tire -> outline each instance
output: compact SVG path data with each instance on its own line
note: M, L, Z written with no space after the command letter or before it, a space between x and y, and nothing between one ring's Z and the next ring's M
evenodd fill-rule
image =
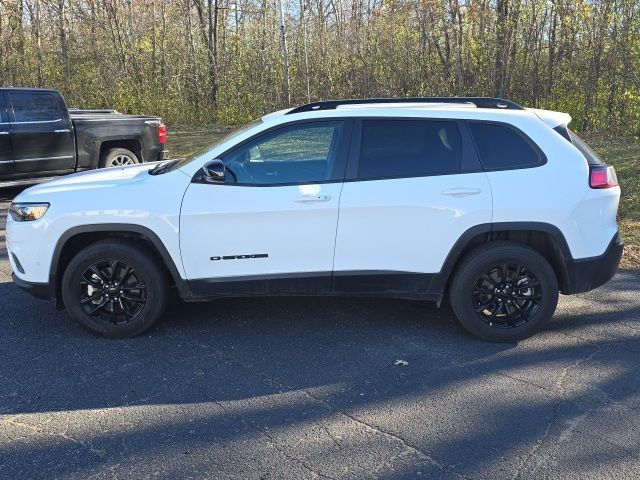
M138 164L141 162L136 155L130 150L122 148L112 148L114 149L107 150L100 160L99 165L100 168L104 168L117 167Z
M121 239L107 239L93 244L80 251L71 261L64 272L62 280L62 297L69 316L84 327L95 333L108 338L126 338L138 335L150 328L160 317L166 307L169 294L168 279L158 260L136 243ZM112 272L115 263L115 279ZM123 280L122 286L117 284Z
M558 300L558 282L555 272L545 258L529 247L512 242L501 241L487 244L476 249L464 258L456 270L450 285L449 295L452 308L459 321L468 332L482 339L494 342L515 342L531 336L537 331L553 316Z

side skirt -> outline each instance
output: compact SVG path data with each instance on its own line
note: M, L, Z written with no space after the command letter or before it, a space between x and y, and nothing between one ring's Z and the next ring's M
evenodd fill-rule
M411 272L365 271L361 272L313 272L302 274L263 275L194 280L188 281L194 296L185 301L199 301L227 297L282 296L323 296L400 298L418 300L441 301L442 292L431 292L428 287L434 275Z

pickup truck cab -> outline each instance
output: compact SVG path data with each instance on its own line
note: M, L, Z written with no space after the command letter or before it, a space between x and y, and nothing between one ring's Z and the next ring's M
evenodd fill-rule
M103 167L116 166L163 160L166 129L159 117L120 114L112 110L68 110L62 94L52 89L12 88L0 88L0 187L31 183L35 180Z

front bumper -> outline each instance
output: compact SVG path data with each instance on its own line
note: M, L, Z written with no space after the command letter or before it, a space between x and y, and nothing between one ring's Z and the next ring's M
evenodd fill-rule
M20 279L12 272L12 279L14 283L22 289L36 298L47 300L51 300L53 298L49 283L38 283L28 282Z
M567 294L572 294L586 292L594 289L608 282L615 274L619 265L622 256L624 244L618 232L616 233L603 254L599 256L576 260L572 259L566 261L566 279L562 293Z

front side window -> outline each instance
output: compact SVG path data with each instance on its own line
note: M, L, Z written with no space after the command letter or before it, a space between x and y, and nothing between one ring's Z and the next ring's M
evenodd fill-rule
M379 120L363 120L358 177L362 179L391 178L434 175L460 172L462 153L462 142L460 132L456 122L452 121L401 119L391 119Z
M53 94L43 93L9 93L10 98L16 122L32 122L53 121L60 120L62 116L59 109L57 99Z
M331 180L337 152L337 147L343 123L342 121L332 121L291 125L263 135L233 151L223 158L224 163L237 179L237 183L261 185L308 183Z
M533 167L543 163L543 158L527 139L516 129L503 124L474 122L468 122L469 128L473 137L484 170L495 170Z

